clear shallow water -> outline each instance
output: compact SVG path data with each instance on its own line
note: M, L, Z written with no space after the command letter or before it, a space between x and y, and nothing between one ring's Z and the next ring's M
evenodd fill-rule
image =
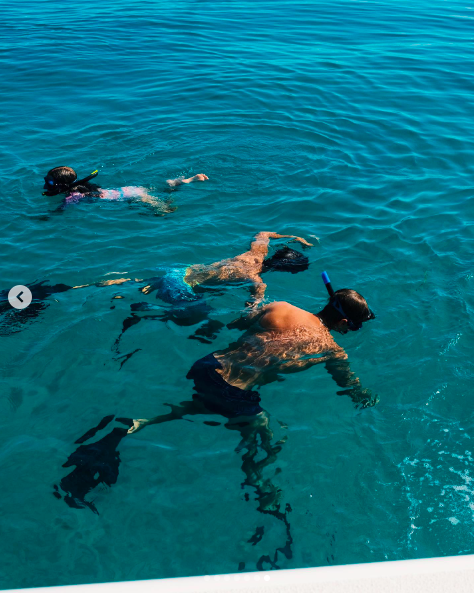
M283 493L282 505L291 505L292 558L278 554L278 567L289 568L474 553L472 358L474 290L473 248L473 142L472 8L460 2L403 2L269 3L147 2L67 4L59 1L5 6L0 41L2 216L1 288L37 280L78 284L97 281L112 271L147 278L157 266L210 262L242 252L258 229L318 237L306 274L268 274L268 300L284 299L315 312L326 300L319 273L327 268L336 286L353 286L367 297L378 318L358 334L338 338L363 384L379 394L379 406L361 411L341 396L323 368L315 368L261 388L263 405L270 414L276 440L288 436L275 464L262 471ZM138 295L134 288L91 288L52 296L42 314L20 332L0 338L2 499L0 554L0 583L4 588L220 573L256 569L258 560L286 544L285 524L257 511L254 489L244 486L238 433L202 423L215 417L151 427L120 442L120 471L116 485L98 488L90 495L99 513L71 508L53 496L53 486L71 470L60 467L77 447L73 442L106 415L149 417L167 410L161 405L189 398L192 385L184 377L194 361L236 339L237 331L223 330L210 345L187 339L193 329L154 321L142 322L123 335L122 354L141 348L121 367L111 346ZM112 202L80 203L54 214L59 201L41 196L42 179L49 167L69 163L82 175L98 167L102 188L144 184L166 199L165 179L205 171L211 181L183 187L170 194L178 210L160 218L140 204ZM234 289L212 302L221 321L231 321L241 309L248 293ZM262 541L248 542L263 527Z

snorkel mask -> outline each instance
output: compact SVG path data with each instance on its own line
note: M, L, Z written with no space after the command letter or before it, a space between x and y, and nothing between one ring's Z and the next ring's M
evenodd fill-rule
M94 170L90 175L78 180L77 179L69 183L63 183L56 181L52 178L48 176L44 177L45 183L43 189L47 190L42 193L42 195L46 195L53 196L68 191L72 186L86 183L98 175L98 170Z
M370 320L375 319L375 314L369 309L369 314L366 319L362 321L356 322L351 319L344 311L340 302L331 284L328 274L324 271L321 275L324 283L329 294L330 298L330 303L338 312L342 317L342 319L347 319L347 325L349 330L353 331L357 331L361 329L363 322Z

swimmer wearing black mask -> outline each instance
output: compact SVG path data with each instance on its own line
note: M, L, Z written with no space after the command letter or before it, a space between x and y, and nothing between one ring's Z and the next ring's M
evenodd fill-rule
M230 419L238 419L244 416L260 418L259 423L267 416L260 404L260 396L256 388L281 379L282 375L299 372L322 363L340 388L337 395L348 395L358 407L370 407L379 402L378 397L365 388L351 370L346 352L335 341L329 332L333 331L343 334L360 329L364 323L375 318L365 299L356 290L344 289L334 291L325 272L322 276L330 295L330 301L317 315L294 306L287 302L275 302L255 310L248 315L228 324L229 329L246 330L238 341L197 361L186 376L193 380L195 393L192 400L173 406L171 414L166 414L150 419L136 419L128 432L133 433L147 426L202 413L204 408Z
M44 191L41 195L52 196L64 193L71 193L74 191L85 194L94 192L100 189L97 185L88 183L99 174L97 169L84 178L78 180L76 172L70 167L61 166L51 169L44 178L45 183L43 187Z
M169 201L164 201L150 194L146 188L141 186L126 186L119 189L103 189L90 181L98 175L98 169L85 177L78 180L75 170L66 166L60 166L50 170L44 178L43 195L48 196L65 195L65 204L76 203L86 197L94 197L105 200L138 200L151 206L156 212L161 214L173 212L176 208L170 206ZM168 186L173 187L195 181L205 181L209 179L205 174L198 174L187 179L183 178L167 180Z
M270 240L286 238L292 239L306 247L312 247L311 243L300 237L292 235L285 235L272 232L259 232L252 242L248 251L234 257L225 259L209 264L197 264L170 269L161 277L150 280L147 285L139 290L144 294L149 294L156 290L158 298L173 305L199 300L201 291L203 286L211 287L223 284L240 283L248 283L252 299L246 305L254 307L262 301L265 295L266 285L261 278L261 274L273 270L295 273L306 270L310 264L308 258L301 253L286 246L275 252L273 256L267 258ZM134 280L130 278L120 278L97 283L97 286L117 285ZM134 282L148 282L145 280L135 279Z

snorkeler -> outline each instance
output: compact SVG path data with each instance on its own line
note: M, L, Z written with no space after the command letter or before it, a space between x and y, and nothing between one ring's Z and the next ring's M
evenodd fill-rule
M138 200L147 204L156 210L164 213L174 211L169 203L149 194L146 188L142 187L127 186L116 190L110 190L103 189L90 181L95 178L98 174L97 170L84 178L78 179L75 171L71 167L61 166L50 170L44 178L45 182L43 195L50 196L55 196L61 194L65 194L65 204L77 202L86 197L96 197L107 200L118 200L123 199ZM204 181L210 179L204 174L198 174L186 179L183 177L166 181L170 187L175 187L179 185L196 181Z
M164 312L160 306L159 314L153 314L153 307L148 303L136 303L131 306L132 315L124 320L121 334L114 344L117 348L121 337L126 330L146 318L172 321L179 325L186 326L194 325L207 319L211 308L199 292L205 290L201 285L208 284L215 285L234 282L250 282L255 304L263 298L266 286L261 279L260 274L272 270L289 271L293 273L306 270L310 264L308 258L301 253L286 246L278 250L272 257L265 259L268 252L268 245L271 238L292 238L306 246L312 245L300 237L267 232L262 232L257 234L248 251L238 256L208 265L197 265L186 268L168 270L164 276L145 280L134 279L136 283L146 283L140 290L144 294L149 294L156 290L158 298L171 305L171 309ZM8 335L21 330L28 323L40 315L48 306L47 299L55 294L92 286L102 287L130 282L132 278L122 278L75 286L63 284L50 285L43 281L25 285L32 291L33 301L29 307L20 311L14 310L8 302L8 290L0 291L0 335ZM195 339L207 342L209 337L215 337L216 332L224 326L218 320L211 320L206 326L197 331ZM144 317L137 316L141 312L148 312ZM200 332L204 335L200 339Z
M138 323L143 319L150 319L173 322L178 325L187 326L195 325L207 319L212 309L203 296L203 292L223 284L240 283L248 283L252 299L246 305L256 307L264 298L266 286L261 277L263 273L273 270L297 273L306 270L310 264L308 258L301 253L286 246L279 249L271 257L267 258L270 239L290 238L307 247L313 246L303 238L292 235L283 235L272 232L259 232L252 243L249 250L237 256L209 264L198 264L187 267L169 269L162 277L147 280L133 280L137 282L146 282L145 286L139 289L143 294L148 295L156 291L157 298L173 306L169 310L153 313L154 306L146 302L136 303L131 306L132 314L124 320L121 334L115 342L117 353L120 340L126 330ZM189 337L208 344L224 325L218 320L210 320ZM96 286L116 285L131 281L130 277L100 282ZM138 312L146 312L146 315L138 316Z
M239 283L249 283L252 300L249 304L255 306L263 300L266 286L261 277L262 273L272 270L287 271L294 273L306 270L309 265L308 258L299 252L291 249L286 246L277 251L271 258L265 259L268 253L270 239L290 238L307 247L312 247L311 243L300 237L292 235L284 235L272 232L258 232L251 244L249 250L237 256L209 264L196 264L188 267L176 268L167 271L164 276L152 280L140 290L143 294L149 294L156 290L158 298L172 305L199 300L199 286L215 286L220 284ZM129 282L132 278L123 278L100 282L96 286L104 286ZM147 281L135 279L135 282L147 282Z
M327 274L323 272L323 278L330 296L329 301L322 310L314 314L282 301L252 310L249 315L228 324L229 329L246 329L238 341L197 361L186 376L195 383L193 398L178 405L166 404L172 411L150 419L115 419L130 428L114 428L110 434L93 444L79 447L69 458L64 467L76 466L70 474L62 479L54 494L74 508L89 507L96 513L99 511L84 497L100 484L114 485L118 476L119 453L116 449L119 443L126 435L135 433L149 425L184 419L188 416L215 414L227 418L225 428L240 433L241 441L236 450L237 454L243 451L241 468L246 477L241 487L250 486L255 492L259 512L273 516L284 524L286 541L283 547L278 547L272 555L261 556L257 563L257 569L262 571L265 567L278 568L280 552L289 560L292 556L292 538L288 516L292 509L288 503L282 511L282 491L264 472L265 468L275 463L287 437L272 444L273 433L270 427L270 415L260 406L261 398L255 388L281 379L281 375L301 371L323 362L340 389L337 395L349 395L358 408L373 406L379 401L368 389L364 389L350 368L345 351L332 339L331 331L343 334L361 329L364 323L376 317L360 293L350 289L333 290ZM82 443L98 431L96 426L76 443ZM249 542L259 541L264 533L261 527L253 537ZM113 417L107 417L100 422L99 427L106 426ZM206 421L207 425L216 426L221 423ZM98 472L99 460L102 470Z
M322 363L340 388L339 395L348 395L358 407L374 406L378 400L369 390L363 388L360 381L351 370L344 349L337 344L331 335L331 331L343 334L361 329L363 323L376 318L364 298L352 289L333 290L326 273L322 276L330 295L328 304L320 311L315 314L294 306L287 302L275 302L253 311L248 315L228 324L229 329L246 330L239 340L223 350L214 352L199 360L192 367L187 376L194 381L195 393L192 400L172 407L172 412L152 419L136 419L128 433L136 432L147 425L159 423L201 413L203 408L231 419L243 416L256 417L263 413L260 403L260 396L255 387L268 384L280 379L282 374L296 373Z

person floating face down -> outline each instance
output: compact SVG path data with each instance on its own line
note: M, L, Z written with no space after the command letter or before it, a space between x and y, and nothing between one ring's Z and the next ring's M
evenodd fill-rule
M347 355L332 337L331 331L343 334L361 329L364 323L375 318L366 301L359 293L351 289L333 291L328 279L329 302L322 310L315 314L285 302L277 302L255 309L245 316L228 324L229 329L246 330L239 339L225 349L210 354L195 363L186 377L195 381L193 400L174 408L172 415L159 416L150 420L136 420L128 432L133 433L150 424L159 423L189 414L201 413L202 407L231 419L243 416L257 416L265 413L260 406L260 396L254 387L265 385L281 379L281 375L303 371L322 363L341 390L338 395L349 395L357 407L371 407L379 401L368 389L364 389L350 368Z
M273 513L287 523L279 508L281 493L269 480L262 477L261 466L273 462L284 441L271 445L273 434L269 425L269 415L261 406L261 398L256 388L282 379L285 374L300 372L323 363L339 388L338 395L348 395L357 407L368 408L379 402L378 397L364 387L351 370L346 352L333 339L331 332L343 334L361 329L364 323L375 318L366 301L359 293L351 289L342 289L334 292L328 279L329 303L316 314L297 307L287 302L276 302L255 309L245 316L228 324L227 328L245 330L238 340L222 350L216 351L195 362L186 377L194 382L193 399L170 406L171 412L149 419L135 419L127 434L136 433L145 427L200 414L218 414L228 419L225 428L239 431L243 438L238 450L245 448L250 452L255 450L259 434L261 447L268 455L261 463L252 461L244 455L243 469L247 477L246 483L254 487L258 495L259 511Z
M138 312L148 311L150 307L148 303L139 303L132 305L132 315L123 322L122 332L115 342L117 349L122 335L129 328L134 326L144 318L159 319L163 321L171 320L182 326L194 325L207 319L211 309L200 292L202 284L216 285L235 282L249 282L252 298L249 304L255 306L263 299L266 287L261 278L262 273L273 270L286 271L294 273L306 270L310 264L308 258L301 253L286 246L280 249L271 257L267 258L270 239L292 238L306 246L312 245L300 237L269 232L262 232L257 234L249 250L238 256L207 265L198 265L177 269L168 270L162 277L145 280L133 280L146 285L139 289L144 294L150 294L156 291L157 297L172 306L169 311L139 317ZM92 286L103 287L121 284L132 281L131 277L74 286L63 284L50 285L45 281L27 284L32 293L33 301L29 307L21 311L13 310L8 301L8 290L0 291L0 335L8 335L21 330L31 321L38 317L47 307L49 297L55 294ZM196 332L196 338L207 343L223 325L219 320L213 320Z
M194 363L186 377L194 382L193 398L178 404L166 404L172 411L152 418L116 419L130 428L116 428L93 447L95 460L99 449L101 458L114 460L112 478L107 474L99 479L108 484L116 483L118 475L118 452L112 456L109 450L111 441L115 449L121 439L154 424L159 424L192 416L214 414L226 418L225 428L240 433L241 441L236 450L242 457L242 469L246 477L242 486L254 488L259 512L272 515L285 524L286 544L277 548L273 556L263 555L256 564L259 571L267 565L276 569L280 552L289 559L292 555L292 538L288 516L291 508L287 503L284 512L281 508L282 491L265 473L267 467L276 462L278 454L286 441L286 436L274 444L268 413L261 407L261 398L256 388L281 379L283 375L302 371L323 363L339 388L338 395L348 395L358 408L374 407L379 398L363 387L350 368L345 351L333 339L331 332L343 334L361 329L363 324L375 317L364 298L352 288L333 291L326 274L325 281L331 297L326 306L316 314L294 306L287 302L276 302L251 310L249 314L227 325L231 329L246 330L238 340L224 349L212 353ZM84 461L89 451L81 446L69 459L65 466L77 465L75 469L60 482L61 490L66 493L65 500L71 506L90 506L84 495L97 485L95 480L84 483L84 475L96 476L96 465L92 464L89 472L84 473ZM207 421L208 425L215 426L220 423Z
M194 325L208 318L211 308L203 298L203 290L225 284L240 283L248 283L251 297L246 306L255 307L264 299L266 286L261 276L264 273L273 270L297 273L306 270L310 264L308 258L298 251L286 246L276 251L271 257L267 257L270 240L286 238L292 239L306 247L313 245L299 236L278 234L273 232L259 232L252 242L249 250L237 256L209 264L199 264L168 270L162 277L149 280L135 279L135 282L145 282L145 286L139 289L143 294L148 295L156 291L157 298L173 306L168 312L142 317L174 321L180 325ZM210 320L191 337L207 342L224 326L218 320ZM147 311L152 307L147 303L132 304L132 316L124 321L122 332L118 340L128 328L138 323L143 318L136 315L140 311ZM122 284L133 280L127 277L98 283L99 286Z
M66 166L59 166L50 170L44 178L45 183L43 195L50 196L65 194L65 204L75 203L86 197L95 197L106 200L133 200L140 201L152 207L155 212L163 214L175 210L168 201L166 202L150 194L146 188L139 186L128 186L117 189L103 189L90 181L98 175L97 170L82 179L78 179L75 170ZM170 187L174 187L195 181L204 181L210 179L204 174L198 174L186 179L182 177L166 181Z

